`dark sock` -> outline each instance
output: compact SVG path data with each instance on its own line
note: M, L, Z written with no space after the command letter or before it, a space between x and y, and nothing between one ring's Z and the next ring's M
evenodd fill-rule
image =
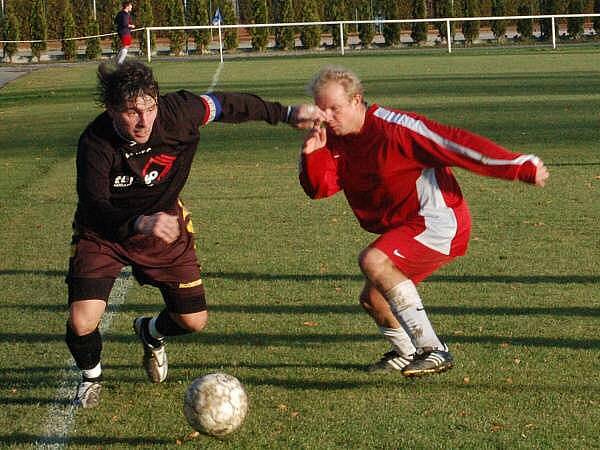
M158 316L156 322L156 328L158 332L165 336L175 336L188 334L192 333L192 332L178 325L171 317L168 311L164 308Z
M100 361L102 346L102 339L98 328L89 334L81 336L76 335L70 326L70 325L67 321L65 341L75 361L78 368L82 370L88 370L94 368Z

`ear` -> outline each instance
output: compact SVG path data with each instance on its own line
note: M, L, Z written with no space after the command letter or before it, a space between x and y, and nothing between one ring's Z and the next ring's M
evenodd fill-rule
M362 104L363 100L362 96L359 94L355 94L352 98L351 102L353 106L356 106Z

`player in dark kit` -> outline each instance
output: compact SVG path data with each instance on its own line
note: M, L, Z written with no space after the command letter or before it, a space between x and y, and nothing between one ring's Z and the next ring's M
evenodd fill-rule
M131 30L134 26L131 20L131 13L133 6L132 2L126 0L121 2L122 8L116 16L115 19L115 24L120 41L121 46L116 58L118 64L122 64L125 60L130 46L132 42Z
M194 247L193 231L189 216L178 197L188 177L199 139L199 127L214 121L233 123L258 120L273 124L284 122L298 128L309 128L323 114L313 105L283 106L250 94L215 92L199 95L184 90L162 95L150 69L141 63L131 62L115 66L101 65L98 71L99 99L106 109L86 128L79 140L77 156L77 190L79 199L74 221L73 249L67 278L70 311L66 332L66 342L82 375L74 401L76 406L91 407L99 403L102 341L98 326L106 307L108 297L115 280L124 266L131 264L135 278L141 283L155 286L161 291L166 308L155 317L140 317L134 320L134 329L144 348L143 363L151 382L161 383L166 378L168 365L164 345L164 337L181 335L202 330L207 320L204 291Z

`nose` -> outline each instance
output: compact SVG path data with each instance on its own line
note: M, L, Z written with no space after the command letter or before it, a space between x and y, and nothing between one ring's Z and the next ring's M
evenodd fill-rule
M138 120L136 126L140 128L142 128L146 126L148 122L147 113L143 112L138 114Z

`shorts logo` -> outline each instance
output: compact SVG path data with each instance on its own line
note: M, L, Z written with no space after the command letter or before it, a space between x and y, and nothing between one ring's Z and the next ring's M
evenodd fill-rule
M124 187L128 187L132 185L134 181L134 177L126 175L118 175L120 176L116 176L114 180L113 187L124 188Z
M159 182L167 176L176 158L175 156L162 154L155 156L151 156L145 165L142 171L142 175L144 178L145 185L152 186L155 182Z
M406 259L406 258L403 254L402 255L398 249L395 249L393 252L394 255L401 258Z

